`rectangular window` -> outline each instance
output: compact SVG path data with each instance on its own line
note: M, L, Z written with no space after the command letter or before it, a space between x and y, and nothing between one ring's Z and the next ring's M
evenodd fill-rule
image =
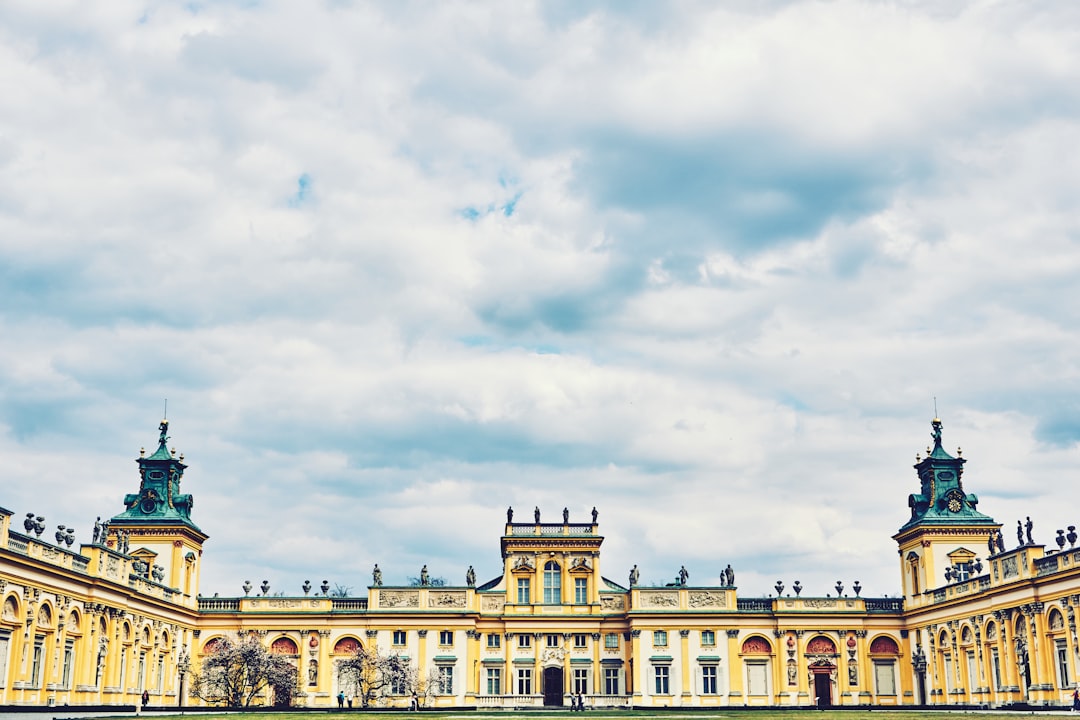
M136 688L141 689L145 689L146 658L146 652L140 652L138 658L138 664Z
M8 663L8 659L10 644L10 635L5 632L0 632L0 688L6 687L6 682Z
M575 578L575 604L588 604L588 582L587 578Z
M654 631L653 638L653 642L654 646L665 646L668 644L667 637L667 632L662 630Z
M35 689L41 687L43 665L43 637L37 636L34 641L32 660L30 682L30 686Z
M487 648L501 648L501 635L493 633L489 633L487 636Z
M667 665L654 666L655 695L666 695L670 694L670 669Z
M518 578L517 583L517 604L531 604L530 580L529 578Z
M561 569L557 562L550 561L544 565L543 584L543 600L544 604L559 604L562 602L561 591Z
M578 633L573 635L574 648L578 649L582 649L586 648L586 635L583 633Z
M518 648L527 648L531 647L532 643L532 636L528 634L517 634L518 644Z
M453 631L445 630L440 631L439 640L439 644L446 646L453 645L454 639L454 635Z
M588 670L586 669L578 668L573 670L573 692L576 694L580 694L584 695L589 693L588 682Z
M713 695L717 694L717 665L705 665L701 667L702 687L702 694L707 695Z
M164 690L164 665L165 661L164 656L159 656L157 665L156 690L160 696Z
M61 688L67 690L71 689L72 669L74 656L72 640L67 640L65 644L63 659L61 684Z
M406 632L402 630L394 630L392 637L392 641L393 645L398 646L404 646L406 643Z
M892 696L896 695L894 663L890 662L875 662L874 667L875 671L876 691L878 695Z
M546 646L549 648L558 648L560 645L560 637L556 634L546 634Z
M440 695L453 695L453 666L444 665L438 667L439 691Z
M768 695L768 666L766 662L746 662L748 694L757 696Z
M978 685L978 677L975 653L972 651L968 651L966 655L967 689L974 690Z
M604 693L607 695L620 695L620 684L619 682L620 672L618 668L604 668Z
M517 670L517 695L532 695L532 670L528 668L521 668Z
M406 679L404 673L395 673L391 676L390 683L390 694L395 695L404 695L406 688Z
M501 674L501 668L486 668L486 695L502 695Z
M1059 687L1065 689L1070 687L1068 665L1068 653L1066 640L1056 640L1055 644L1058 674Z
M701 633L701 644L704 646L711 646L715 645L715 632L711 630L703 630Z
M944 659L946 692L951 693L954 687L953 672L953 663L950 655L945 655Z
M612 649L617 649L619 646L619 639L617 633L605 633L605 648Z
M992 656L992 664L995 689L999 691L1003 688L1002 684L1000 662L998 650L996 648L991 650Z

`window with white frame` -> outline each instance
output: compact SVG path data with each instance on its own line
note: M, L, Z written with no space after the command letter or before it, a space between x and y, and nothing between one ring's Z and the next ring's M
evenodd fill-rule
M543 581L543 604L561 604L561 569L558 563L554 561L549 561L544 565Z
M34 642L31 668L30 683L30 687L36 689L41 687L43 667L43 650L44 640L43 636L36 636Z
M530 578L517 578L517 604L531 604L531 587Z
M74 644L73 640L66 640L65 645L63 659L61 683L61 688L67 690L71 689L72 673L74 658Z
M406 631L402 630L394 630L392 636L392 644L396 646L404 646L406 643Z
M575 604L588 604L588 582L587 578L575 578Z
M439 693L442 695L453 695L453 666L449 665L440 665L438 668L438 673Z
M517 671L517 695L532 695L532 668L519 668Z
M876 661L874 664L876 688L876 694L888 696L896 695L895 670L895 665L893 661Z
M582 649L586 648L587 644L586 635L583 633L577 633L573 635L573 642L574 648L578 649Z
M605 648L610 649L617 649L619 646L619 638L617 633L605 633Z
M448 646L453 645L454 639L454 635L453 631L448 630L440 631L439 638L439 644L444 646Z
M487 639L487 648L501 648L501 635L494 633L490 633L486 635Z
M767 661L754 661L746 663L748 694L757 696L768 695L768 665Z
M1071 687L1069 678L1067 641L1063 639L1055 640L1055 653L1058 675L1059 688L1067 689Z
M604 668L604 691L605 695L620 695L620 670L617 668Z
M546 642L546 647L551 648L558 648L561 644L559 635L550 633L545 636Z
M670 667L667 665L656 665L654 668L654 695L670 695Z
M718 667L715 665L703 665L701 668L701 678L702 682L701 691L703 695L713 695L717 694L717 675Z
M501 668L490 667L486 669L486 695L502 695L501 672Z
M574 694L588 694L589 690L588 685L588 669L582 668L575 668L573 671L573 683L572 685Z
M667 646L668 642L668 635L666 631L662 630L656 630L653 634L653 646Z
M715 646L715 632L712 630L701 630L701 644L704 646Z
M517 635L518 645L519 648L528 648L532 646L532 635L523 633Z

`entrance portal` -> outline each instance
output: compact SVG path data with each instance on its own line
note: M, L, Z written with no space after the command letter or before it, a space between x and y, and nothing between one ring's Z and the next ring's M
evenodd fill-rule
M822 708L831 707L831 686L830 673L827 671L823 672L814 672L814 689L817 707Z
M550 706L561 707L563 704L563 671L561 667L549 667L544 669L543 674L543 682L544 706Z

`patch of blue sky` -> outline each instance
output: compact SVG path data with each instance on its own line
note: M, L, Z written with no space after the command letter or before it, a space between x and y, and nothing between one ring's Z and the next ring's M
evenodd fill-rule
M779 137L752 133L732 133L725 136L690 140L618 135L595 138L588 144L578 168L575 185L599 206L629 210L644 219L637 241L648 245L650 253L673 242L693 242L745 254L814 235L832 219L846 219L880 208L887 202L889 186L901 181L889 156L858 156L823 152L795 146Z
M502 212L504 216L509 217L513 215L517 205L523 194L522 192L517 192L509 202L502 206Z
M296 191L293 196L289 199L289 206L295 208L299 207L307 202L310 198L313 191L312 178L308 173L303 173L298 177Z

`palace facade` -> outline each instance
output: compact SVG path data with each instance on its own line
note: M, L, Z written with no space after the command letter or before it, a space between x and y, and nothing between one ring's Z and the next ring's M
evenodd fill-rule
M94 533L92 543L74 547L70 531L44 535L42 518L0 510L0 705L133 705L146 690L153 706L196 705L187 682L215 639L229 634L254 632L272 651L290 656L298 669L298 705L334 707L341 691L335 662L362 646L401 656L437 684L431 703L438 707L498 708L569 705L572 695L591 707L867 705L871 706L1067 704L1080 670L1075 611L1080 599L1080 553L1073 528L1049 549L1018 533L1018 547L1006 548L997 522L977 510L978 499L962 485L963 460L942 448L940 420L933 420L933 448L915 466L919 491L909 496L910 518L896 533L903 598L847 596L807 597L798 592L768 599L739 597L732 572L724 572L724 585L649 587L614 582L603 575L599 523L580 523L518 522L509 513L500 540L503 574L487 583L475 583L471 570L465 586L384 586L377 571L365 597L331 597L325 585L295 597L269 596L267 589L235 598L199 597L199 574L206 535L192 520L192 497L179 491L186 465L166 447L168 422L163 421L157 451L138 459L139 489L124 498L125 509ZM380 705L405 706L410 698L387 693Z

